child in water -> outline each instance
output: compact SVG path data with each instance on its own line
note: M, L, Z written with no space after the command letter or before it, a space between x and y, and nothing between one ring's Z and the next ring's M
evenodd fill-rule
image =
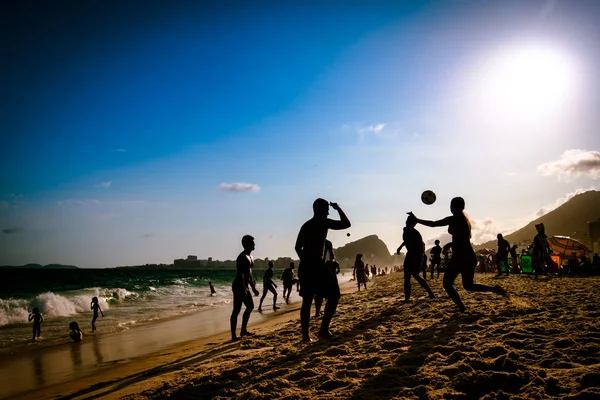
M30 323L33 319L33 335L32 340L35 340L34 341L41 336L41 322L43 321L43 317L39 310L39 308L35 307L29 315L28 320Z
M103 318L105 316L104 315L100 307L97 297L93 297L92 300L91 305L91 309L93 312L92 327L92 331L96 331L95 321L97 320L99 311Z
M71 339L75 342L79 342L83 341L83 335L81 331L77 322L74 321L69 324L70 333L69 335Z

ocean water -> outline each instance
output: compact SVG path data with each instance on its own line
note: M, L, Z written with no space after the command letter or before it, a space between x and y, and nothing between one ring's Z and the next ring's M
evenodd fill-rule
M32 333L32 324L28 322L28 315L34 307L38 307L44 317L40 342L47 344L64 341L68 334L68 326L71 321L77 321L85 334L91 331L92 313L90 307L92 297L96 296L105 315L99 317L96 323L98 331L104 334L127 330L134 326L163 320L207 309L226 306L232 301L231 284L236 270L150 269L136 269L0 269L0 352L12 352L16 347L31 343ZM261 283L263 271L254 271L256 281ZM209 280L213 283L217 293L210 295ZM279 270L275 276L281 275Z

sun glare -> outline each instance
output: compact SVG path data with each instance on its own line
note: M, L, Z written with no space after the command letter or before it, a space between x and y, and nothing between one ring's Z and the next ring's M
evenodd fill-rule
M555 48L539 45L533 45L525 46L521 45L497 53L489 58L482 68L479 83L478 105L483 108L486 117L501 121L505 119L535 122L553 117L558 112L573 101L577 80L577 75L571 57Z

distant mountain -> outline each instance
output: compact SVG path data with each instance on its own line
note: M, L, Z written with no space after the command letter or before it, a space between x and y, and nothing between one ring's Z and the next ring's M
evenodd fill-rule
M17 266L1 266L0 268L13 268L34 269L41 269L39 268L48 269L79 269L79 267L75 266L68 265L54 264L43 265L43 266L39 264L25 264L27 265Z
M559 207L552 211L531 222L524 227L510 234L503 236L508 240L510 244L517 244L520 248L531 243L537 232L535 228L536 224L543 223L545 227L546 233L549 237L554 235L569 236L582 242L590 247L590 242L588 222L600 220L600 191L591 190L575 196ZM484 247L496 249L498 241L494 240L474 246L476 250Z
M340 263L342 267L352 266L356 258L356 254L360 253L363 254L363 261L372 264L389 265L392 261L392 257L385 243L375 235L372 235L356 240L334 250L336 258Z

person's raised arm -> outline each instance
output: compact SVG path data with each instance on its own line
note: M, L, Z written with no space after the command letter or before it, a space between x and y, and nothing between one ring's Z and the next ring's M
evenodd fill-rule
M334 220L327 218L327 228L334 230L340 230L349 228L352 225L345 213L337 203L330 203L331 207L337 211L340 217L339 221Z
M29 322L31 322L33 318L33 314L29 314L28 321Z
M423 220L416 217L412 212L407 212L408 215L416 218L417 223L430 227L437 227L446 226L450 225L450 224L452 220L452 216L447 217L443 219L435 221Z
M405 245L405 244L403 241L402 243L398 248L396 252L397 255L399 255L401 250Z

